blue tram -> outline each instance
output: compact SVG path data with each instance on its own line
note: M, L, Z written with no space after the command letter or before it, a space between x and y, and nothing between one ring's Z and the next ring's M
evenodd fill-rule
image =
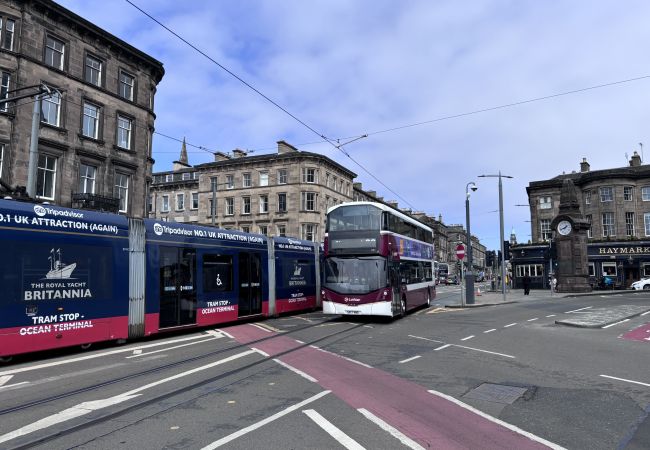
M182 327L195 327L235 321L245 317L261 318L282 313L313 309L319 306L318 246L311 242L286 238L271 238L264 236L214 228L134 218L85 210L76 210L50 205L0 200L0 246L4 249L0 258L0 358L5 359L17 354L102 341L132 339Z

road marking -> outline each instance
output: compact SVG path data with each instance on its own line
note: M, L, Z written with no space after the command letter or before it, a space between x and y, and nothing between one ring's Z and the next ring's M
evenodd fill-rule
M273 361L290 370L308 380L317 384L318 380L304 372L278 359L273 359Z
M13 379L13 375L6 375L4 376L0 376L0 387L7 383L12 377Z
M546 317L548 318L557 316L554 314L550 314L552 315L547 315Z
M143 353L141 349L135 350L133 356L127 356L126 359L130 359L139 357L144 356L148 356L152 354L169 351L170 350L198 344L214 340L217 338L211 337L200 341L192 342L188 343L157 350L145 353Z
M0 372L0 376L19 373L46 368L92 359L94 359L110 355L134 351L136 349L144 349L186 341L200 339L204 339L206 335L200 334L198 335L167 341L127 348L89 355L58 361L40 364L33 366L26 367Z
M646 316L644 315L650 314L650 311L648 311L646 312L641 314L641 316Z
M606 378L632 383L645 386L650 387L650 384L632 380L614 377L613 376L603 375L602 374L599 376Z
M551 448L557 450L564 450L564 448L556 444L517 427L517 426L508 423L487 414L448 395L432 390L428 390L428 392L434 395L445 399L496 424L500 425L531 440L538 442Z
M337 427L334 425L313 409L301 411L343 446L347 449L354 450L365 450L365 448Z
M403 360L398 362L401 364L406 363L417 359L422 357L420 356L422 355L417 355Z
M538 320L538 318L531 318L533 319L529 319L526 321L530 322Z
M207 329L206 334L213 336L218 339L219 338L223 338L224 336L224 334L218 330L208 330Z
M587 306L589 307L586 307L570 311L566 312L568 315L568 313L572 313L581 311L592 308L592 306Z
M373 414L369 411L363 408L359 408L358 411L371 421L400 441L404 445L414 450L425 450L424 448L392 426Z
M631 319L624 319L624 320L611 324L601 327L604 329L609 328L622 323L629 321Z
M459 340L463 341L469 340L475 337L474 335L469 335L471 336L468 336Z
M244 435L278 419L313 402L330 393L332 391L326 390L301 402L291 406L269 417L229 435L222 438L202 448L202 450L212 450L224 445Z
M18 386L29 384L31 383L29 382L21 382L17 383L9 385L0 386L0 390L12 388Z
M295 339L295 343L296 342L300 344L305 344L305 342L297 339Z
M267 353L259 349L252 347L251 348L252 350L267 358L271 356Z
M266 327L264 327L258 324L249 324L249 325L257 328L263 330L263 331L268 333L272 333L272 330L271 330Z
M503 327L506 328L511 327L518 324L516 323L513 323L509 324Z
M320 351L346 360L364 367L372 369L373 367L367 364L339 354L325 350L316 346L311 345L309 346Z
M443 343L445 342L436 340L423 337L416 336L412 335L408 335L408 337L424 340L432 342L440 343L441 344L445 344Z
M486 353L492 354L509 358L515 359L515 356L499 353L485 350L456 344L453 344L454 346L462 348L476 351Z
M443 345L439 347L434 349L434 351L439 351L451 346L451 344L447 344Z
M363 327L368 328L375 328L373 326L369 325L363 325Z
M227 332L223 330L219 329L218 331L227 337L231 339L235 339L234 336L233 336Z
M0 436L0 443L2 443L34 432L90 413L113 405L127 401L140 395L139 393L145 390L155 386L220 365L251 354L256 352L252 350L248 350L206 365L202 366L150 383L140 387L106 399L96 400L82 403L42 419L11 432Z
M487 330L482 333L486 334L497 330L495 329L489 329L491 330Z

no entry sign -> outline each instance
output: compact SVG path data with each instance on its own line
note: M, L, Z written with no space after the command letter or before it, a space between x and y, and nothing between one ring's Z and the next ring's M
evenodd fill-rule
M456 255L459 260L460 260L464 259L465 255L465 246L462 244L458 244L456 248Z

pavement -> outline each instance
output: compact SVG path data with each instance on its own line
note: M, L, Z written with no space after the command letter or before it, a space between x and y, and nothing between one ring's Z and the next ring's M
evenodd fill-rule
M554 299L561 300L567 298L571 298L587 296L607 296L631 294L642 292L633 290L601 291L594 291L590 293L562 293L552 292L548 289L540 290L531 290L528 296L524 295L523 289L507 289L505 302L501 291L484 290L484 287L479 285L480 291L475 291L475 303L462 305L458 304L444 306L448 308L460 308L467 309L491 306L497 306L542 299ZM642 314L650 311L650 295L648 295L648 305L607 305L597 308L591 308L587 311L567 319L557 320L555 324L583 328L601 328Z

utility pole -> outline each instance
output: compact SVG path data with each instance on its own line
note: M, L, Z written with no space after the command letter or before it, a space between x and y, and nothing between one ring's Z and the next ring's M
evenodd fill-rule
M504 175L499 171L498 175L479 175L479 177L488 177L499 178L499 184L498 182L499 192L499 201L500 223L500 236L501 260L501 273L502 289L503 301L506 302L506 272L505 259L504 236L503 202L502 183L502 178L513 178L512 176Z
M36 198L36 184L38 161L38 148L40 117L40 112L41 102L43 98L55 95L61 96L61 93L57 90L52 90L42 83L39 87L39 92L34 94L34 100L32 118L32 124L31 129L28 174L27 183L27 193L30 198Z

